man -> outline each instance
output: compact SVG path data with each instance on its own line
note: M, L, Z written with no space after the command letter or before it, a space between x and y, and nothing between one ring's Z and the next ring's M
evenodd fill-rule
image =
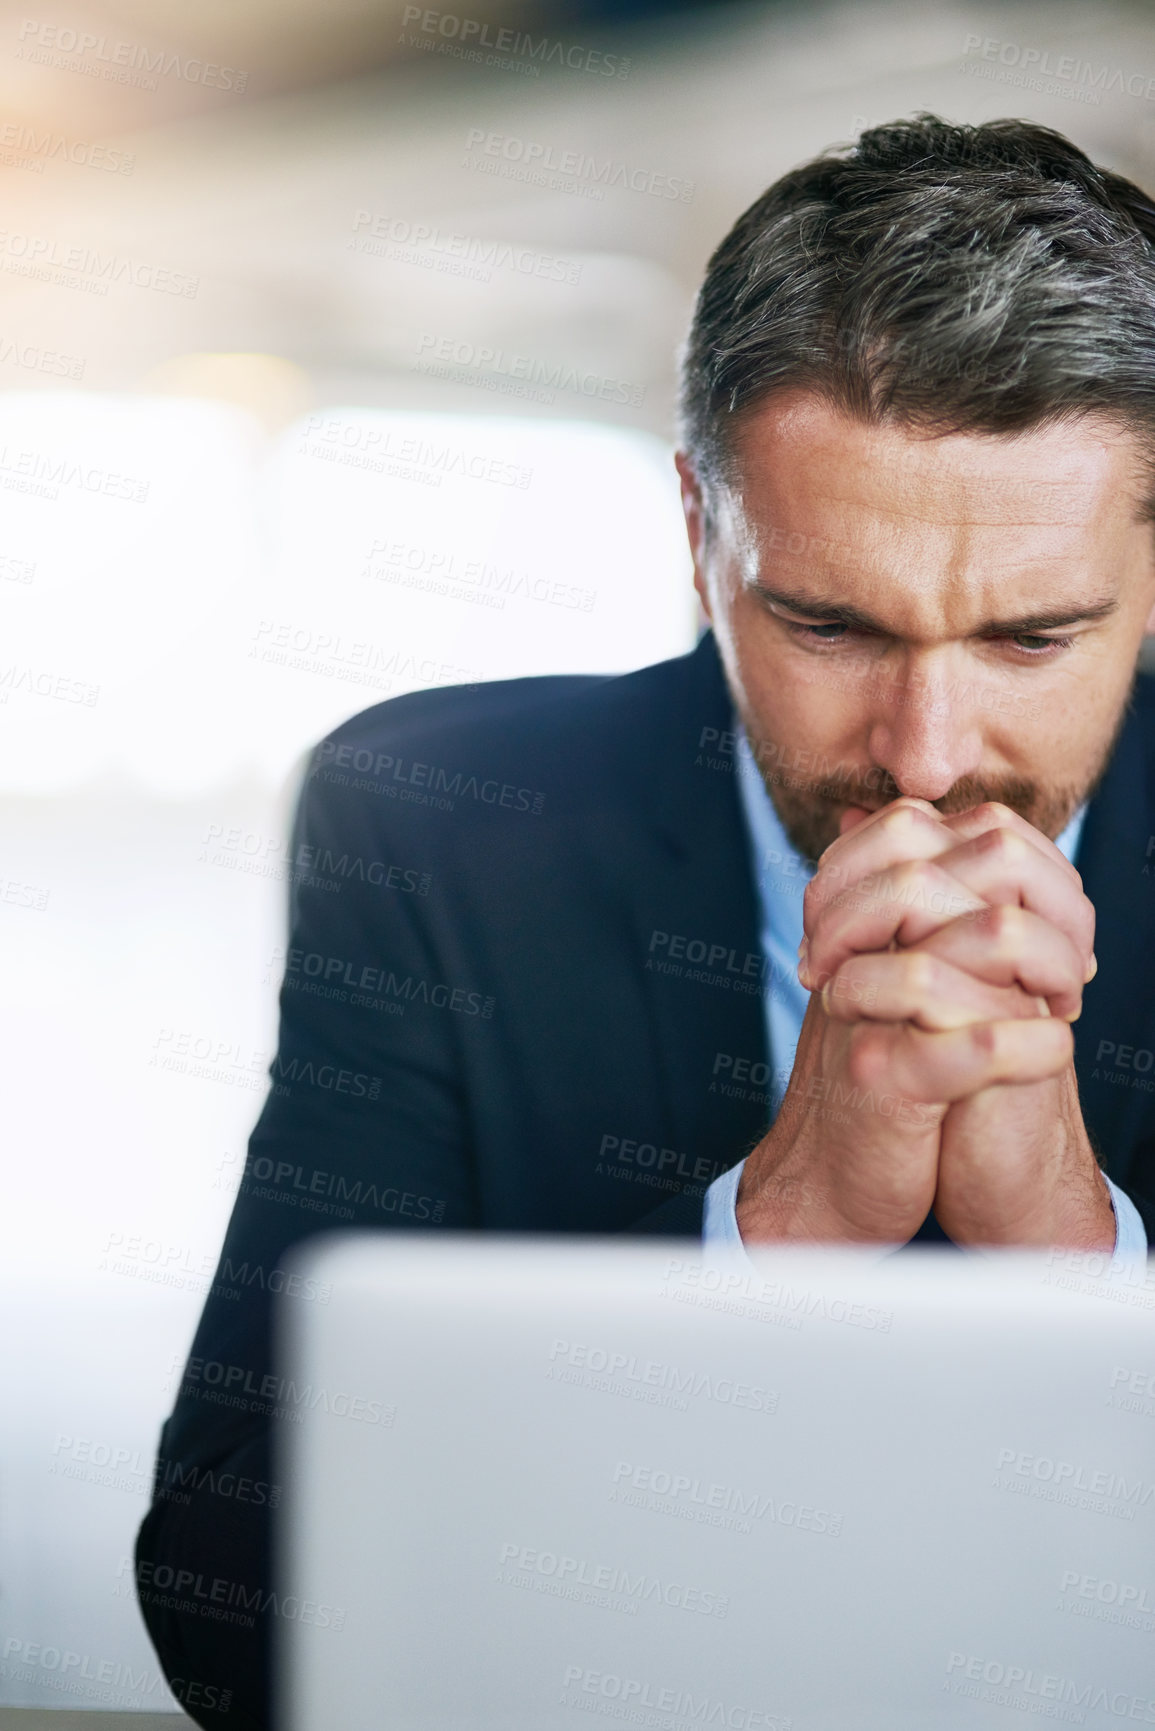
M410 695L357 715L318 747L300 801L293 846L398 866L325 889L294 885L272 1092L254 1134L220 1268L161 1448L157 1495L138 1542L138 1591L168 1674L231 1691L229 1725L267 1723L269 1643L290 1614L269 1589L270 1430L306 1398L272 1368L268 1310L288 1246L333 1225L551 1232L674 1232L721 1241L1054 1246L1133 1263L1155 1226L1155 993L1144 972L1155 924L1155 700L1136 658L1155 616L1151 441L1155 422L1155 208L1053 132L1014 121L960 128L929 117L875 130L780 180L744 215L710 261L683 361L681 479L700 597L713 626L690 656L619 678L548 678Z

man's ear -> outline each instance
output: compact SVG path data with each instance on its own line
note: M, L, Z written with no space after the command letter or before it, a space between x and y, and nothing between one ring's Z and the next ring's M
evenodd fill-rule
M679 474L681 498L694 568L694 586L707 621L712 618L711 612L706 567L706 551L708 539L707 510L701 485L691 459L686 453L679 451L675 454L675 465Z

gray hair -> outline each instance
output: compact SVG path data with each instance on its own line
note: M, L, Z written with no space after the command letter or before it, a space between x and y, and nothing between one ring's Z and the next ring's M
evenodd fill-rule
M707 492L733 478L731 434L745 412L775 392L804 388L867 423L892 422L932 435L953 432L1012 433L1057 420L1099 414L1133 429L1155 452L1155 205L1134 183L1098 166L1058 132L1017 119L958 126L926 113L864 131L853 146L824 153L776 181L739 219L710 259L681 356L679 436Z

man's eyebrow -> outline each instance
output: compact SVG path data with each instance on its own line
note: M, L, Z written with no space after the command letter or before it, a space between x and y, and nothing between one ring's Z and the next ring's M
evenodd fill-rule
M1093 622L1110 616L1118 610L1119 598L1106 598L1100 601L1072 609L1050 609L1007 620L992 620L979 627L979 633L996 631L1024 634L1082 623Z
M773 589L760 581L751 586L761 599L823 623L841 623L882 635L890 635L890 628L871 614L851 604L794 590ZM986 620L971 635L1004 634L1027 634L1095 621L1108 617L1119 609L1118 597L1106 597L1080 606L1040 610L1012 618Z

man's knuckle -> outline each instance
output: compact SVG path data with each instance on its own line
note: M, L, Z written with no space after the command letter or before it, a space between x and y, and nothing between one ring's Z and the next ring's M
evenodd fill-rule
M903 958L906 972L908 989L920 998L925 999L933 996L940 981L941 971L936 958L925 952L911 951Z
M928 820L929 808L923 803L904 797L887 808L880 821L886 834L904 834L923 827Z
M921 860L907 861L899 865L894 874L895 886L900 895L916 895L927 890L934 878L935 874L931 862Z
M854 1088L869 1088L877 1078L885 1059L886 1032L869 1025L859 1024L852 1033L846 1060L849 1080Z
M1000 904L991 909L987 923L992 937L999 949L1005 953L1017 950L1023 938L1025 924L1022 909L1012 904Z
M999 1023L976 1023L969 1030L971 1046L978 1057L989 1060L997 1060L1002 1049L1002 1044Z
M1024 859L1026 850L1033 848L1015 831L998 824L983 833L979 840L980 850L988 855L997 863L1009 866L1019 865Z

